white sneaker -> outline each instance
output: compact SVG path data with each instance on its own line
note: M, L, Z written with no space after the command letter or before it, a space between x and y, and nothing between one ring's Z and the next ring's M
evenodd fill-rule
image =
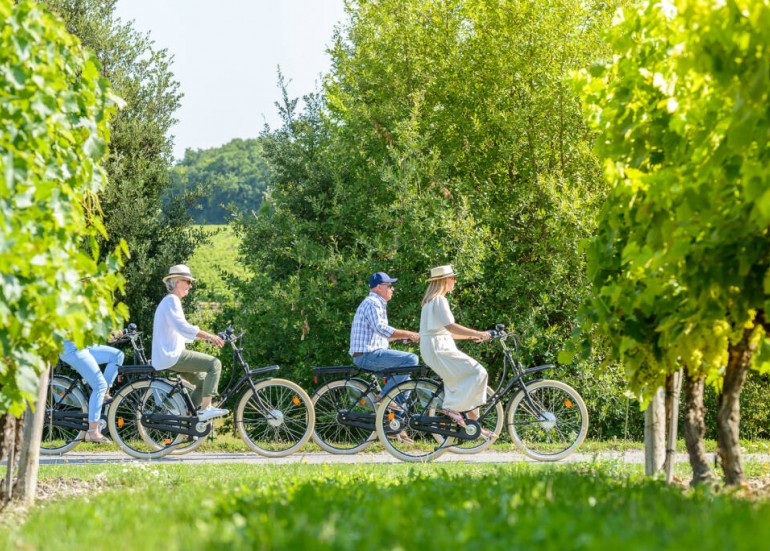
M207 421L214 418L224 416L228 414L229 410L226 409L216 408L209 405L209 406L204 409L198 410L198 419L201 421Z

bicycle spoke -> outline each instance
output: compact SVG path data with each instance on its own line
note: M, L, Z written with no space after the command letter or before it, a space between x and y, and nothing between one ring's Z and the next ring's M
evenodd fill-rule
M257 385L254 390L248 390L239 402L236 414L236 424L243 438L254 450L267 455L285 455L298 449L309 439L313 429L314 419L312 404L306 393L296 384L279 379L269 379Z

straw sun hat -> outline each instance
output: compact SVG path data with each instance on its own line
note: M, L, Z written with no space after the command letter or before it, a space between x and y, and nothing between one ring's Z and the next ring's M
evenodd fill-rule
M168 275L163 278L164 282L174 278L187 279L191 281L195 281L195 278L192 277L190 267L181 264L170 267Z
M450 265L444 265L430 269L430 275L428 281L434 281L450 277L456 275L452 266Z

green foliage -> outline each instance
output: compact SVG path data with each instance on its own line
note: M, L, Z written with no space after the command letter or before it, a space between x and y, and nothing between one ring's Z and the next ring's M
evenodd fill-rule
M598 233L588 242L588 271L595 293L583 311L584 335L593 330L609 339L612 360L622 360L634 388L644 394L661 385L666 375L684 364L693 374L719 381L727 358L728 345L754 326L760 352L754 358L757 369L768 370L770 345L761 326L770 297L770 167L768 92L770 88L770 4L766 2L730 1L722 3L701 0L653 4L648 2L619 16L609 38L615 55L582 74L582 88L593 123L600 134L596 145L613 188L599 216Z
M76 495L31 511L24 522L0 530L0 547L41 549L106 548L105 535L127 549L396 549L556 549L601 550L616 547L631 550L663 549L742 550L761 548L770 536L770 528L764 520L770 512L770 505L702 491L685 493L681 488L639 476L639 468L609 462L574 466L491 465L458 463L429 465L268 465L255 469L253 465L184 465L129 463L118 466L100 466L98 476L85 466L52 469L59 484L77 475L80 487L93 489L86 498Z
M107 123L120 99L112 95L108 82L100 77L100 61L66 30L61 22L42 11L35 3L0 0L0 18L4 22L0 34L0 174L4 174L0 182L0 275L0 412L19 416L28 402L35 400L39 373L57 356L65 337L81 346L88 340L108 335L110 328L128 314L124 304L115 305L115 292L123 288L123 277L117 272L127 251L125 242L117 239L118 249L100 254L96 237L106 237L95 195L104 188L106 175L100 164L110 136Z
M254 278L236 288L241 305L231 316L262 338L253 351L256 359L289 365L295 377L306 376L310 364L346 363L350 322L358 302L367 294L367 275L381 269L400 279L388 310L392 326L417 329L427 270L437 264L453 263L461 275L458 289L450 298L459 324L483 328L499 322L518 328L535 363L552 361L571 328L573 315L586 287L578 242L593 230L593 213L604 192L599 168L588 152L588 136L577 97L563 79L573 69L589 65L603 49L598 37L612 8L605 4L553 1L534 3L503 3L475 0L389 0L380 2L350 2L348 24L340 29L332 47L333 69L325 80L323 95L306 97L303 113L283 90L283 127L262 136L264 154L271 170L270 190L257 217L241 217L236 228L243 240L241 261L253 268ZM498 356L485 357L494 372Z
M248 271L243 265L237 262L238 250L240 242L229 225L207 225L198 227L206 236L206 242L199 244L188 264L196 278L195 289L197 299L209 302L222 303L231 302L233 297L231 290L227 286L227 280L233 278L243 278L247 276Z
M171 184L165 195L167 200L179 196L190 195L192 203L189 208L189 212L196 222L204 224L225 224L230 217L229 212L233 210L249 213L259 209L267 183L267 167L262 157L260 142L255 139L236 139L222 146L203 150L186 149L184 158L175 165L170 172Z
M131 320L146 332L151 331L154 309L165 294L161 280L170 266L184 262L189 259L201 237L191 226L185 203L179 200L163 207L161 197L169 185L169 170L173 161L171 127L175 123L174 114L180 103L179 83L173 79L170 56L166 50L158 50L149 36L143 36L134 30L132 23L123 23L115 17L115 0L43 0L46 5L60 14L70 31L95 52L100 60L102 75L109 79L116 94L123 98L126 104L111 122L110 152L104 164L108 177L108 185L100 195L108 237L105 246L109 248L121 238L127 242L131 255L123 270L126 280L126 303L130 310Z

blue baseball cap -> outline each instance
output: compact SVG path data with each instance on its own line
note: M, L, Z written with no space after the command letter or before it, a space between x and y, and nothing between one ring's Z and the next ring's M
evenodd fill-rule
M369 283L370 289L375 287L383 283L393 283L399 280L396 278L391 278L387 273L383 272L378 272L369 277Z

